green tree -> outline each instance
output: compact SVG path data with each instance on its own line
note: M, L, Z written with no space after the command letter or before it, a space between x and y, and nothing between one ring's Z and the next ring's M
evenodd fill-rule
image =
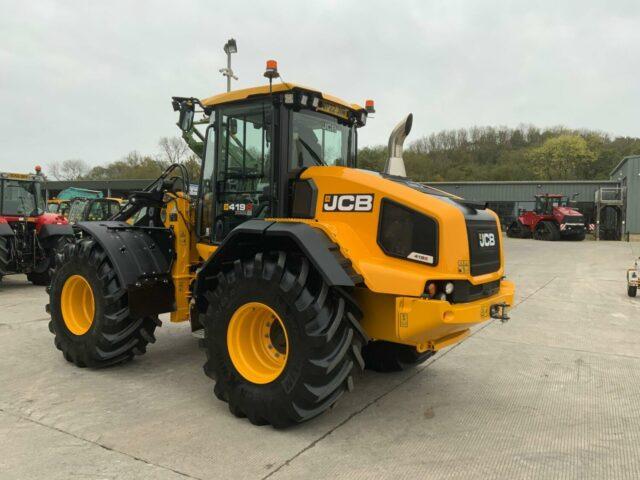
M543 145L533 150L530 155L534 166L534 170L538 175L539 178L547 180L559 179L561 180L578 178L580 172L585 172L589 170L596 157L594 153L588 148L586 140L582 137L578 135L563 134L556 137L550 138L543 143Z

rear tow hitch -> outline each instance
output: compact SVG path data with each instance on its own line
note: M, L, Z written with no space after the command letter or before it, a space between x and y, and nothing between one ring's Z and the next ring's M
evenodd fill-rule
M510 318L507 313L509 305L503 301L502 303L491 305L490 310L490 314L491 318L498 319L503 323L507 322Z

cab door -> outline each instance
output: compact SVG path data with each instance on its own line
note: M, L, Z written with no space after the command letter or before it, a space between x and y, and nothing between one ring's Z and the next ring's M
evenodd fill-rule
M213 243L220 243L236 227L247 220L271 216L274 208L274 170L272 150L273 130L272 126L273 108L267 99L239 105L222 106L217 113L217 145L214 172L213 233Z

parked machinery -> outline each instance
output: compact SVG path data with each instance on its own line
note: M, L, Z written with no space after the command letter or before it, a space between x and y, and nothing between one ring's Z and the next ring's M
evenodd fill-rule
M68 221L73 224L82 221L100 221L109 219L119 212L125 200L118 198L76 198L71 201L67 216Z
M536 195L535 208L531 211L522 211L516 220L509 225L506 232L508 237L515 238L534 238L538 240L554 241L562 239L585 240L586 230L584 216L575 208L571 206L568 197L562 195L548 194Z
M505 274L498 216L483 206L400 177L357 169L357 133L367 120L367 110L316 90L284 82L221 94L202 100L175 96L173 106L180 114L178 126L193 138L201 138L202 166L197 198L188 197L190 181L185 167L175 164L145 191L135 193L114 221L77 223L79 238L60 253L50 292L51 330L66 359L80 367L102 367L120 363L144 353L160 323L158 315L169 311L173 322L190 321L193 332L202 334L202 346L208 356L203 371L215 381L214 393L236 416L246 416L253 423L282 427L316 417L354 387L353 374L365 366L382 371L397 370L423 362L437 351L467 337L471 327L494 317L505 321L515 291ZM397 172L402 154L402 142L410 129L410 116L395 130L391 140ZM194 134L194 114L203 112L206 132ZM266 77L278 77L275 62L269 62Z
M632 297L636 297L640 276L640 258L634 262L634 266L627 271L628 296Z
M47 211L51 213L57 213L65 217L69 214L69 211L72 200L79 199L99 199L103 198L103 193L100 191L74 187L68 187L58 193L57 197L47 200Z
M0 173L0 279L7 274L23 273L27 275L28 280L38 285L48 285L50 278L50 269L53 263L55 248L72 237L73 232L66 219L58 214L45 213L43 179L41 175L6 173Z

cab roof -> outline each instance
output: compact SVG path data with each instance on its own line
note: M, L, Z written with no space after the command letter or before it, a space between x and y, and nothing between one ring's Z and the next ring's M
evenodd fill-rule
M206 98L200 101L204 107L211 107L222 104L243 100L255 96L268 95L270 92L270 85L264 85L223 93ZM280 83L272 85L271 92L276 93L288 92L295 90L302 90L315 93L320 95L322 99L355 111L363 110L363 107L357 104L349 103L339 98L319 91L315 89L292 83Z
M0 172L0 179L20 180L25 181L40 181L44 179L40 175L34 174L10 173L12 172Z

